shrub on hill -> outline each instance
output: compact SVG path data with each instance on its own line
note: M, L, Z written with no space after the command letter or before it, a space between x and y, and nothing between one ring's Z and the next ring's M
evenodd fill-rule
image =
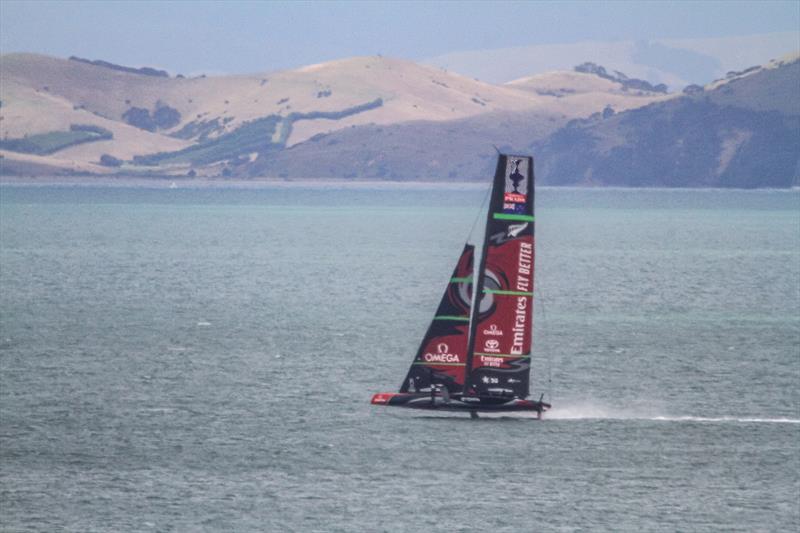
M108 130L99 126L95 125L87 124L71 124L70 127L70 131L77 132L79 131L93 133L103 137L105 139L109 139L113 138L113 134Z
M169 77L168 72L149 67L135 68L115 64L101 60L91 60L70 55L69 60L85 63L118 71L126 72L134 74L144 75L158 77Z
M128 124L138 128L153 132L156 130L156 125L150 114L148 109L136 107L131 107L122 114L122 119Z
M692 96L701 94L704 92L704 88L702 86L695 84L690 84L685 87L682 92L686 95Z
M647 81L635 78L630 78L624 74L618 71L614 71L614 74L609 74L604 67L591 62L587 62L574 67L574 71L582 73L592 74L605 79L615 82L620 83L624 89L631 89L652 92L667 93L668 87L664 84L658 84L654 86Z
M108 154L103 154L100 158L100 165L110 167L120 167L123 163L123 161L115 157Z
M212 120L204 121L199 120L186 123L180 130L169 134L170 136L181 139L191 139L196 138L200 142L206 141L211 134L224 132L223 126L217 117Z
M91 125L71 125L70 131L56 131L32 135L22 138L0 140L0 148L20 153L39 155L48 155L72 146L89 142L112 139L113 135L110 131L100 127Z
M180 123L181 115L176 109L164 104L158 102L152 116L153 116L153 120L158 128L163 129L168 129L173 127Z
M159 129L168 129L175 126L180 122L181 116L177 109L171 107L158 101L152 115L148 109L137 107L131 107L122 114L122 119L127 123L135 127L149 131L154 132Z
M142 156L134 156L133 160L134 164L152 166L161 164L188 163L195 165L203 165L235 158L243 154L268 151L272 145L271 140L277 125L281 120L281 116L271 115L266 117L247 122L232 132L202 143L190 146L184 149L173 152L163 152Z
M162 152L141 156L134 156L133 164L153 166L167 164L189 163L198 166L224 161L232 161L232 167L244 164L244 157L254 152L261 154L277 151L283 148L292 130L293 123L299 120L323 119L336 120L382 106L384 101L379 98L369 102L334 112L314 111L306 113L294 112L285 117L278 115L272 115L245 122L233 131L174 152ZM187 135L199 130L189 128L188 124L173 136ZM199 128L203 125L219 127L218 118L213 121L198 123L191 128ZM273 140L277 133L277 139Z

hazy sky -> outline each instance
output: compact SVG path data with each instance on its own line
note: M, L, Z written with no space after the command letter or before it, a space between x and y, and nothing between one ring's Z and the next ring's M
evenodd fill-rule
M134 66L147 65L166 69L173 74L256 72L295 67L349 56L380 54L417 60L455 51L597 40L608 41L731 36L800 30L800 1L620 2L547 1L525 2L216 2L30 1L0 0L0 50L4 53L26 51L65 57L73 55Z

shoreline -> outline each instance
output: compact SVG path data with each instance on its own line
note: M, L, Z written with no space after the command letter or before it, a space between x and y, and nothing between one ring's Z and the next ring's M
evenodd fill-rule
M49 187L102 188L129 188L166 190L179 189L221 189L244 190L283 189L392 190L472 190L477 191L486 189L488 182L460 181L447 182L414 180L409 181L356 180L338 179L304 178L290 180L266 178L248 179L206 178L108 177L103 176L93 177L46 176L40 177L0 176L0 187L23 187L28 188ZM551 185L538 185L537 189L596 191L676 191L731 191L754 192L800 192L799 187L781 188L762 188L746 189L742 188L642 187Z
M75 177L55 176L33 177L1 176L0 186L41 187L77 187L177 189L285 189L296 188L332 189L421 189L478 190L486 188L488 184L481 182L392 181L305 178L290 180L263 178L259 179L191 178L116 177Z

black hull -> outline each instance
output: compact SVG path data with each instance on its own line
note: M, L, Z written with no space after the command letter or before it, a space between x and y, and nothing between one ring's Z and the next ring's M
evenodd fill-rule
M447 398L439 394L433 396L429 393L379 393L374 396L371 403L375 405L381 405L433 411L440 411L474 413L533 412L539 415L550 408L550 404L540 401L521 399L504 400L493 398Z

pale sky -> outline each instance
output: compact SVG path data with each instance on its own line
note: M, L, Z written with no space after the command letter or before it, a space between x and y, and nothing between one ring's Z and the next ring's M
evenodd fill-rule
M756 1L586 2L582 1L460 2L335 2L93 1L32 1L0 0L0 52L38 52L59 57L77 56L133 66L153 66L177 74L261 72L295 67L351 56L380 54L419 61L449 52L596 40L603 41L717 37L793 31L800 32L800 1Z

